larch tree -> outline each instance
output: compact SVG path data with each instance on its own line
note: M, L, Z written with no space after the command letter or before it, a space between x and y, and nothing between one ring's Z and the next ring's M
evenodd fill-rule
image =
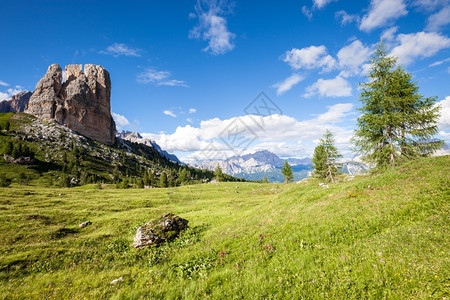
M283 165L281 171L284 177L284 181L286 184L292 182L293 180L293 173L292 169L287 161L286 159Z
M439 108L436 104L436 97L425 97L419 93L419 89L416 83L412 81L412 76L399 66L396 65L397 58L389 56L385 46L380 42L371 60L371 67L367 82L359 85L361 89L360 100L363 105L360 109L361 113L357 120L357 128L352 139L358 153L362 154L365 161L375 165L377 169L381 170L391 166L395 166L408 159L420 156L426 156L431 154L442 146L442 141L431 139L438 131L437 123L439 116Z
M220 166L219 165L218 163L214 172L214 174L216 181L220 182L224 180L224 177L223 172Z
M334 144L334 139L332 133L327 129L323 137L320 141L319 145L315 148L313 158L313 163L314 173L313 171L314 176L319 178L334 182L336 177L338 173L338 169L342 166L338 163L338 159L342 157L338 150Z

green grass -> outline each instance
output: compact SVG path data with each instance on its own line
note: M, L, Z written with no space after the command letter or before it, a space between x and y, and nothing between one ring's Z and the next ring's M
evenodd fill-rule
M65 189L12 185L0 190L0 298L68 299L73 298L186 298L190 299L207 298L268 298L296 299L300 298L405 299L448 299L450 286L449 243L450 156L417 160L381 175L361 176L332 185L328 188L318 187L318 181L310 179L299 184L222 183L186 186L168 189L122 190L106 186L100 190L94 185ZM189 221L190 228L172 243L157 248L135 249L130 246L137 227L168 212L173 212ZM90 219L93 224L81 230L77 224ZM124 280L115 284L109 282L120 277Z

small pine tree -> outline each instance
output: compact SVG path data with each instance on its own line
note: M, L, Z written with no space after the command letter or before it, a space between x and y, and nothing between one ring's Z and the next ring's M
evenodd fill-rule
M28 182L28 177L24 172L20 172L19 176L18 177L19 183L22 185L26 185Z
M315 177L322 178L326 178L327 166L326 162L327 160L327 155L325 149L323 145L319 145L315 147L313 156L312 160L313 164L313 170L314 168L313 174Z
M286 159L283 165L281 171L284 177L284 181L286 184L292 182L293 180L293 172L287 160Z
M137 182L137 187L140 188L144 188L144 183L142 179L138 179Z
M322 139L320 140L320 144L315 148L314 152L313 161L314 175L319 178L334 182L336 177L338 173L338 169L342 166L336 161L342 157L334 145L334 139L332 133L327 129Z
M125 189L127 189L129 186L129 181L127 177L124 177L121 182L120 187L120 188Z
M178 178L178 182L179 180L180 184L182 184L186 183L188 180L188 171L184 168L182 168L179 173Z
M223 172L220 166L219 165L218 163L217 166L214 172L214 174L216 181L220 182L223 181L224 177Z
M264 176L263 183L269 183L269 181L267 177L268 176Z
M11 183L11 179L7 178L4 174L0 174L0 187L8 187Z
M60 177L60 181L59 183L61 187L64 187L69 188L71 184L70 181L70 179L68 175L64 173L62 173Z
M168 182L166 173L164 171L162 172L161 172L159 180L159 186L163 188L169 187L168 186Z
M14 148L14 146L12 142L10 141L9 140L6 144L5 149L5 154L10 155L11 155Z

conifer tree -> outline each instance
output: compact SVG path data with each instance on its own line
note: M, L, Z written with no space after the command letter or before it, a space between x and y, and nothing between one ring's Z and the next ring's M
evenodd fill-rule
M319 178L334 182L341 164L338 163L337 160L342 157L334 145L334 139L332 133L327 129L323 137L320 141L320 144L315 148L313 157L312 162L313 160L314 176Z
M292 182L293 180L293 172L287 160L286 159L283 165L281 171L284 177L284 181L286 184Z
M431 140L438 130L437 125L439 114L439 108L435 105L436 97L425 97L418 92L419 88L412 80L412 76L400 67L396 67L396 58L389 56L381 41L371 59L371 70L368 76L369 81L360 85L362 91L359 100L364 104L360 109L362 114L357 121L357 129L352 140L358 152L363 154L363 159L367 162L375 164L379 170L390 166L394 166L409 158L429 155L442 146L442 141Z
M163 188L168 187L168 182L166 173L163 170L160 175L159 182L159 186Z
M216 181L221 182L219 181L223 181L224 178L222 170L219 165L218 163L217 166L214 172L214 174Z

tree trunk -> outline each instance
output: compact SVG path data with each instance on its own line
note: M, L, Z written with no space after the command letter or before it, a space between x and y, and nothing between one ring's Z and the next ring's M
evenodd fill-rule
M391 125L388 125L388 132L389 142L389 146L391 150L390 159L391 166L394 166L395 164L395 159L393 151L394 151L393 146L392 136L391 129Z
M334 180L332 174L331 164L328 164L328 174L330 178L332 183L334 183Z

